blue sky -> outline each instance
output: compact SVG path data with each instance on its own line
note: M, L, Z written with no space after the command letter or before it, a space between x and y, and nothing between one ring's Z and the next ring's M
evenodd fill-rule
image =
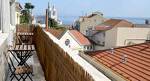
M112 17L140 17L138 18L146 17L150 17L150 0L18 0L21 4L25 3L26 2L31 2L34 6L35 4L34 14L37 15L43 15L45 14L45 10L47 7L47 2L50 1L51 5L55 5L58 11L60 17L61 16L67 17L74 16L80 16L93 11L99 11L103 13L105 15L103 16Z

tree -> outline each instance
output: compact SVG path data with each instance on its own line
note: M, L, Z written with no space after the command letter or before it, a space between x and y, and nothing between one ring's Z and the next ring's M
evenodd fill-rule
M59 25L58 24L54 19L50 18L48 19L49 27L54 28L55 28Z
M21 21L20 19L21 23L31 23L32 19L31 13L32 15L32 10L34 9L34 5L33 5L30 3L25 3L24 10L21 11L22 16L21 14Z
M26 10L22 10L21 12L22 16L21 14L21 18L20 22L23 23L29 23L29 18L30 16L29 11Z
M25 3L25 7L24 5L25 9L29 10L29 11L32 15L32 10L34 9L34 5L33 5L30 3Z

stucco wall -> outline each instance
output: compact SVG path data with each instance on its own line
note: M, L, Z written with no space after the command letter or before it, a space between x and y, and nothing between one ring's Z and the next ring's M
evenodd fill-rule
M66 47L65 42L67 38L68 39L70 40L70 43L67 47L68 47L73 50L83 50L83 47L79 45L79 42L78 44L76 40L75 42L75 38L74 40L73 38L69 32L68 30L62 37L60 40L60 43L64 44Z
M0 37L0 81L5 81L7 73L6 75L6 69L8 69L6 65L8 64L6 63L4 54L7 53L7 48L8 50L7 43L8 34L4 33L6 34L3 33L3 35L1 32Z
M105 37L106 35L105 40L105 47L107 48L111 48L116 46L117 39L116 41L117 37L117 32L116 28L113 28L113 29L106 31L106 33Z
M150 35L150 28L144 28L140 27L136 28L122 27L116 27L112 29L105 32L105 45L104 47L100 46L95 46L96 51L97 50L101 50L106 49L113 48L121 46L133 45L134 44L144 43L148 36L149 33Z
M84 34L85 35L86 35L86 31L87 29L95 26L103 22L104 20L103 16L95 15L97 16L94 16L90 18L84 18L84 21L82 22L80 22L80 32Z
M147 38L147 35L150 34L150 28L141 28L143 27L139 28L132 28L121 27L117 28L117 41L116 46L125 46L129 44L129 42L136 44L140 43L144 43Z

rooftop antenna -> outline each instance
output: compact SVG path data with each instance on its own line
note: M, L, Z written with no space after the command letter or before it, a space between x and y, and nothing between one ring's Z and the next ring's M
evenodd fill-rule
M111 54L114 54L114 48L111 48Z
M48 3L48 10L50 8L49 1Z
M122 63L126 63L127 61L127 55L122 55L121 60Z

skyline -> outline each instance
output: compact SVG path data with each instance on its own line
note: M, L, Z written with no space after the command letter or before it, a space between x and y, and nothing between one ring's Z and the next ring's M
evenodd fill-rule
M150 16L150 11L148 11L150 8L150 4L149 6L150 0L118 0L109 0L109 2L105 0L78 0L74 1L70 0L46 0L42 1L32 0L18 0L22 5L22 7L25 2L31 2L34 6L35 4L35 9L33 11L34 15L45 15L45 10L47 7L49 1L50 3L50 5L55 5L55 6L58 11L58 15L61 16L65 17L78 16L84 15L92 12L93 11L97 11L101 12L107 17L135 17L142 18L144 17L149 18Z

